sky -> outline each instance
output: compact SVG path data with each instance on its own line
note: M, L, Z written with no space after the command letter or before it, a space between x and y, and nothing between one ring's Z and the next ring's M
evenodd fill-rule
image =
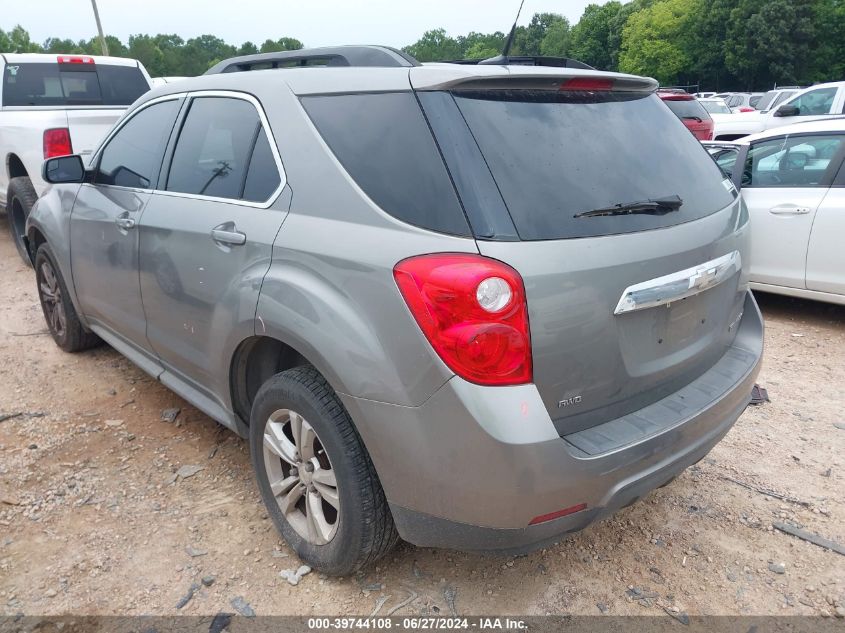
M216 35L228 43L238 45L247 40L259 44L265 40L284 36L295 37L309 46L348 44L381 44L399 47L413 43L427 30L442 27L452 36L475 32L509 31L518 7L518 0L321 0L315 2L282 0L97 0L104 33L117 36L125 43L130 34L175 33L185 39L208 33ZM42 42L49 37L86 39L97 33L90 0L3 0L0 12L0 29L9 30L18 24L27 29L34 41ZM534 13L551 12L562 14L575 24L588 3L603 0L526 0L520 20L521 25L527 24Z

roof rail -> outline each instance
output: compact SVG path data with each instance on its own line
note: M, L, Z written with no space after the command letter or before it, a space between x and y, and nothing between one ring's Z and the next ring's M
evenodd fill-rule
M590 70L596 70L595 68L575 59L562 57L536 56L499 56L486 59L472 59L452 60L444 63L450 63L466 65L514 65L533 66L560 67Z
M314 67L402 67L420 66L419 62L405 52L386 46L362 45L324 47L248 55L229 58L218 63L204 73L213 74L281 68Z

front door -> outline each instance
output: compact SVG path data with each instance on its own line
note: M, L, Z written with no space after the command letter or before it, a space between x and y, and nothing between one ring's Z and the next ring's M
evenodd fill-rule
M843 164L835 181L818 209L816 218L812 231L808 250L806 279L807 289L845 296L845 213L845 164Z
M72 275L82 310L92 324L104 327L139 348L148 350L144 313L141 302L138 274L138 252L139 246L138 223L149 200L157 178L165 145L175 120L181 100L173 99L152 104L139 110L110 137L94 161L95 167L93 180L81 186L72 212L70 230Z
M233 332L242 328L251 335L261 282L270 265L273 243L289 208L290 195L280 195L284 183L278 152L253 100L243 96L195 96L191 100L174 149L166 179L152 197L140 223L141 294L147 319L147 337L168 371L220 404L228 390L228 342Z

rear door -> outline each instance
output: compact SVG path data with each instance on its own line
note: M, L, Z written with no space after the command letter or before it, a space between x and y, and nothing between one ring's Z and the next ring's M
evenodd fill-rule
M155 187L165 146L174 124L181 102L178 97L150 103L133 113L111 137L97 156L93 181L81 185L71 216L71 259L73 279L83 312L94 323L107 328L140 349L149 351L138 280L138 223Z
M845 165L841 165L837 176L818 209L811 233L807 257L806 285L808 289L845 296L845 250L842 245L845 234Z
M752 143L745 166L742 194L749 210L753 230L751 256L751 278L753 282L804 289L808 247L817 211L826 195L835 170L839 166L838 157L843 145L843 135L834 133L814 133L770 138Z
M261 281L270 263L273 242L286 215L290 198L280 194L285 183L281 162L271 132L257 101L241 93L216 93L212 96L194 95L190 99L169 159L169 165L140 222L141 293L147 320L147 338L169 372L215 400L227 390L228 358L224 352L229 333L245 322L252 329Z

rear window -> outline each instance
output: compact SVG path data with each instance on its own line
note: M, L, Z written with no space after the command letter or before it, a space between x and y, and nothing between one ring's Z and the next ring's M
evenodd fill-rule
M303 97L301 101L307 113L330 148L347 172L370 198L384 211L409 224L448 234L467 236L471 234L462 208L426 121L412 92Z
M722 114L730 114L731 112L730 108L723 102L711 101L698 101L706 111L711 114L715 113Z
M12 63L5 66L3 78L3 106L56 106L87 105L128 106L150 88L138 66L90 65L62 65L55 63L36 63L16 64Z
M679 100L671 99L667 99L663 101L677 117L682 119L689 118L697 118L706 120L710 118L705 108L697 100L691 99Z
M493 90L453 93L456 101L491 171L521 240L539 240L608 235L667 227L705 217L732 204L735 195L722 184L723 175L700 144L654 94L614 92L571 92ZM675 196L684 200L679 210L661 215L634 215L575 217L579 213L631 202ZM695 105L704 113L698 102L678 102Z

